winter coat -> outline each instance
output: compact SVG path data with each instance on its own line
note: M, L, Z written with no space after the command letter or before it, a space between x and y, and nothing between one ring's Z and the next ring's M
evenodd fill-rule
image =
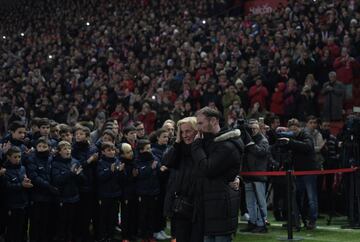
M62 203L75 203L79 201L79 186L83 179L83 175L77 175L72 172L71 169L74 166L80 166L80 163L76 160L72 158L65 159L58 155L54 159L53 163L52 172L52 178L54 186L58 188L60 193L57 197L57 200Z
M286 89L286 84L282 82L277 85L278 90L273 93L271 100L270 111L275 114L280 115L284 115L284 96L283 98L285 87Z
M243 171L267 171L267 167L269 158L271 154L270 153L270 147L268 141L263 135L260 133L253 137L254 144L247 145L242 168ZM266 176L249 176L244 178L245 181L259 181L264 182L267 180Z
M115 164L115 166L120 166L120 161L116 158L109 158L103 156L99 161L97 167L96 173L97 185L98 199L109 198L120 198L122 195L122 181L124 177L124 171L116 171L112 172L111 169L112 164Z
M266 108L266 99L268 95L268 90L263 86L259 86L253 85L249 90L249 97L251 102L251 106L252 106L257 102L259 103L261 108Z
M313 139L310 134L303 130L301 130L295 137L291 138L288 144L289 149L292 151L291 156L293 162L294 170L297 171L315 170L319 168L316 162L315 157L315 151L314 146Z
M6 169L4 181L5 187L5 203L8 208L24 208L28 206L28 190L21 185L23 181L26 176L26 172L25 167L20 164L16 165L12 164L9 162L5 162L4 167Z
M96 171L97 161L89 163L86 161L90 158L89 157L96 153L97 150L96 147L92 147L88 142L76 142L73 144L72 151L72 155L75 159L79 161L83 169L84 176L84 180L80 187L80 192L94 192L95 188L95 175Z
M128 199L135 198L136 196L136 190L137 178L133 176L133 169L137 168L134 160L121 159L121 163L124 163L125 165L124 176L122 180L123 190L123 199Z
M31 200L37 202L51 202L54 198L54 194L52 193L51 176L52 162L52 158L48 152L44 153L34 152L29 158L29 162L27 171L29 178L34 186L31 191Z
M207 134L204 139L198 139L193 142L191 154L194 161L201 165L205 176L204 181L203 192L204 200L203 204L204 214L204 231L205 235L228 235L235 232L238 224L238 215L240 200L240 195L238 191L234 191L229 185L229 182L233 181L239 173L240 169L243 152L243 144L240 138L241 130L224 130L215 135Z
M337 121L342 119L343 101L344 101L345 93L345 89L343 84L339 82L332 83L328 82L326 82L323 86L321 93L324 97L324 103L322 115L323 118L332 121Z
M141 196L142 195L154 196L159 195L160 191L159 174L160 170L160 163L158 163L154 170L152 167L152 162L155 160L152 154L148 152L144 152L146 153L139 153L139 154L136 160L136 165L138 169L139 173L137 177L137 194Z

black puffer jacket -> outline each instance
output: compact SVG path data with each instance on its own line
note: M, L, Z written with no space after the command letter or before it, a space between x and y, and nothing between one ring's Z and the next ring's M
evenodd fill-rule
M51 174L52 158L48 152L34 152L29 158L28 170L27 171L28 175L32 182L34 186L31 192L31 200L38 202L46 202L53 201L54 197L51 191L52 187L51 182Z
M59 190L60 194L57 198L59 202L64 203L75 203L79 201L79 187L81 183L84 179L84 174L77 175L72 172L71 169L72 166L80 166L80 163L76 160L72 158L66 159L62 158L61 156L57 155L54 159L52 170L52 179L53 183Z
M5 162L4 166L6 169L4 181L5 185L5 203L8 208L25 208L28 204L28 190L21 185L26 175L26 171L24 166L11 164L10 162Z
M270 155L270 148L269 144L267 140L263 135L259 133L253 137L254 144L248 145L246 148L243 165L242 167L242 171L267 171L267 166ZM245 176L244 179L246 181L267 181L266 176Z
M233 181L240 171L244 145L240 137L240 130L224 130L215 135L206 135L206 138L202 140L198 139L192 145L192 153L193 159L201 164L205 175L203 191L204 199L204 225L205 235L227 235L236 232L238 221L238 215L240 200L240 195L238 191L234 191L229 185L229 182Z
M103 156L98 162L97 169L97 190L99 199L110 198L120 198L122 195L122 180L124 176L124 171L120 171L116 170L113 172L111 171L111 167L114 163L118 168L121 164L117 158L111 158Z

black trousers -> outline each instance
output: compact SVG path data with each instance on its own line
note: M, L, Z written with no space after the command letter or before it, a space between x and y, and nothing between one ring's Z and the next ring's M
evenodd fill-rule
M58 214L57 218L56 232L55 241L58 242L66 242L70 241L74 238L75 224L75 213L78 207L78 203L60 203L57 210Z
M5 233L6 223L7 213L6 213L7 211L5 207L5 203L4 205L2 201L0 201L0 236L4 234ZM3 199L4 196L3 195L5 194L1 193L0 195Z
M49 221L51 209L51 203L49 202L35 202L31 205L30 210L30 228L29 233L31 242L47 242L49 241L48 232L47 234L48 228L49 226L50 228L50 221Z
M79 204L78 209L76 212L76 237L77 241L81 241L86 242L90 241L91 239L90 229L91 221L93 221L93 230L95 231L97 230L95 220L96 220L95 215L97 214L96 211L96 205L97 201L94 193L88 192L90 193L80 193L80 200Z
M149 196L145 195L143 196L139 196L138 201L139 201L138 218L138 222L139 230L138 234L141 239L151 239L153 236L154 231L155 233L155 227L158 220L159 214L158 214L156 209L157 209L158 196Z
M8 242L22 242L25 231L24 231L26 215L25 209L19 208L15 209L7 209L8 213L6 227L7 227L5 235L5 241Z
M155 232L160 232L160 231L165 229L166 227L166 218L164 215L164 209L165 193L166 191L164 190L162 191L161 191L156 202L156 210L158 215L157 217L157 221L155 221L155 229L154 227Z
M190 219L176 218L175 216L174 220L175 230L175 237L177 242L203 242L204 238L203 227L202 223L200 223L200 221L196 222L192 222L192 220Z
M98 231L98 235L100 240L108 240L113 238L115 230L115 227L117 223L118 217L119 203L117 198L106 198L98 200L99 206L99 218Z
M121 220L122 238L123 240L127 239L128 240L132 240L136 238L138 226L137 224L138 222L138 201L136 197L129 199L123 199L121 202Z

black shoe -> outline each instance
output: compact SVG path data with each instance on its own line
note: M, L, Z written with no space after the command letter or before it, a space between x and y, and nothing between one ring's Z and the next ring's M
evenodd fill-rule
M256 228L251 231L251 233L267 233L268 232L268 228L267 230L266 226L257 226Z
M295 232L300 232L301 228L300 225L294 224L293 225L293 230L297 231ZM282 223L282 228L288 229L287 228L287 223L283 224Z
M307 224L306 229L308 230L312 230L316 229L316 222L311 222L311 221Z
M254 224L250 223L248 223L246 228L239 231L242 232L251 232L258 227Z

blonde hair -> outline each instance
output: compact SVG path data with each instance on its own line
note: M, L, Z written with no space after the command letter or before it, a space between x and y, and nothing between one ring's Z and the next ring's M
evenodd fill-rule
M59 152L62 148L66 147L70 147L71 149L71 144L69 142L65 141L61 141L58 143L58 147L57 145Z
M188 117L184 118L178 121L177 123L177 127L180 128L181 125L184 124L190 124L191 126L194 130L198 130L197 129L196 127L197 123L196 117Z

